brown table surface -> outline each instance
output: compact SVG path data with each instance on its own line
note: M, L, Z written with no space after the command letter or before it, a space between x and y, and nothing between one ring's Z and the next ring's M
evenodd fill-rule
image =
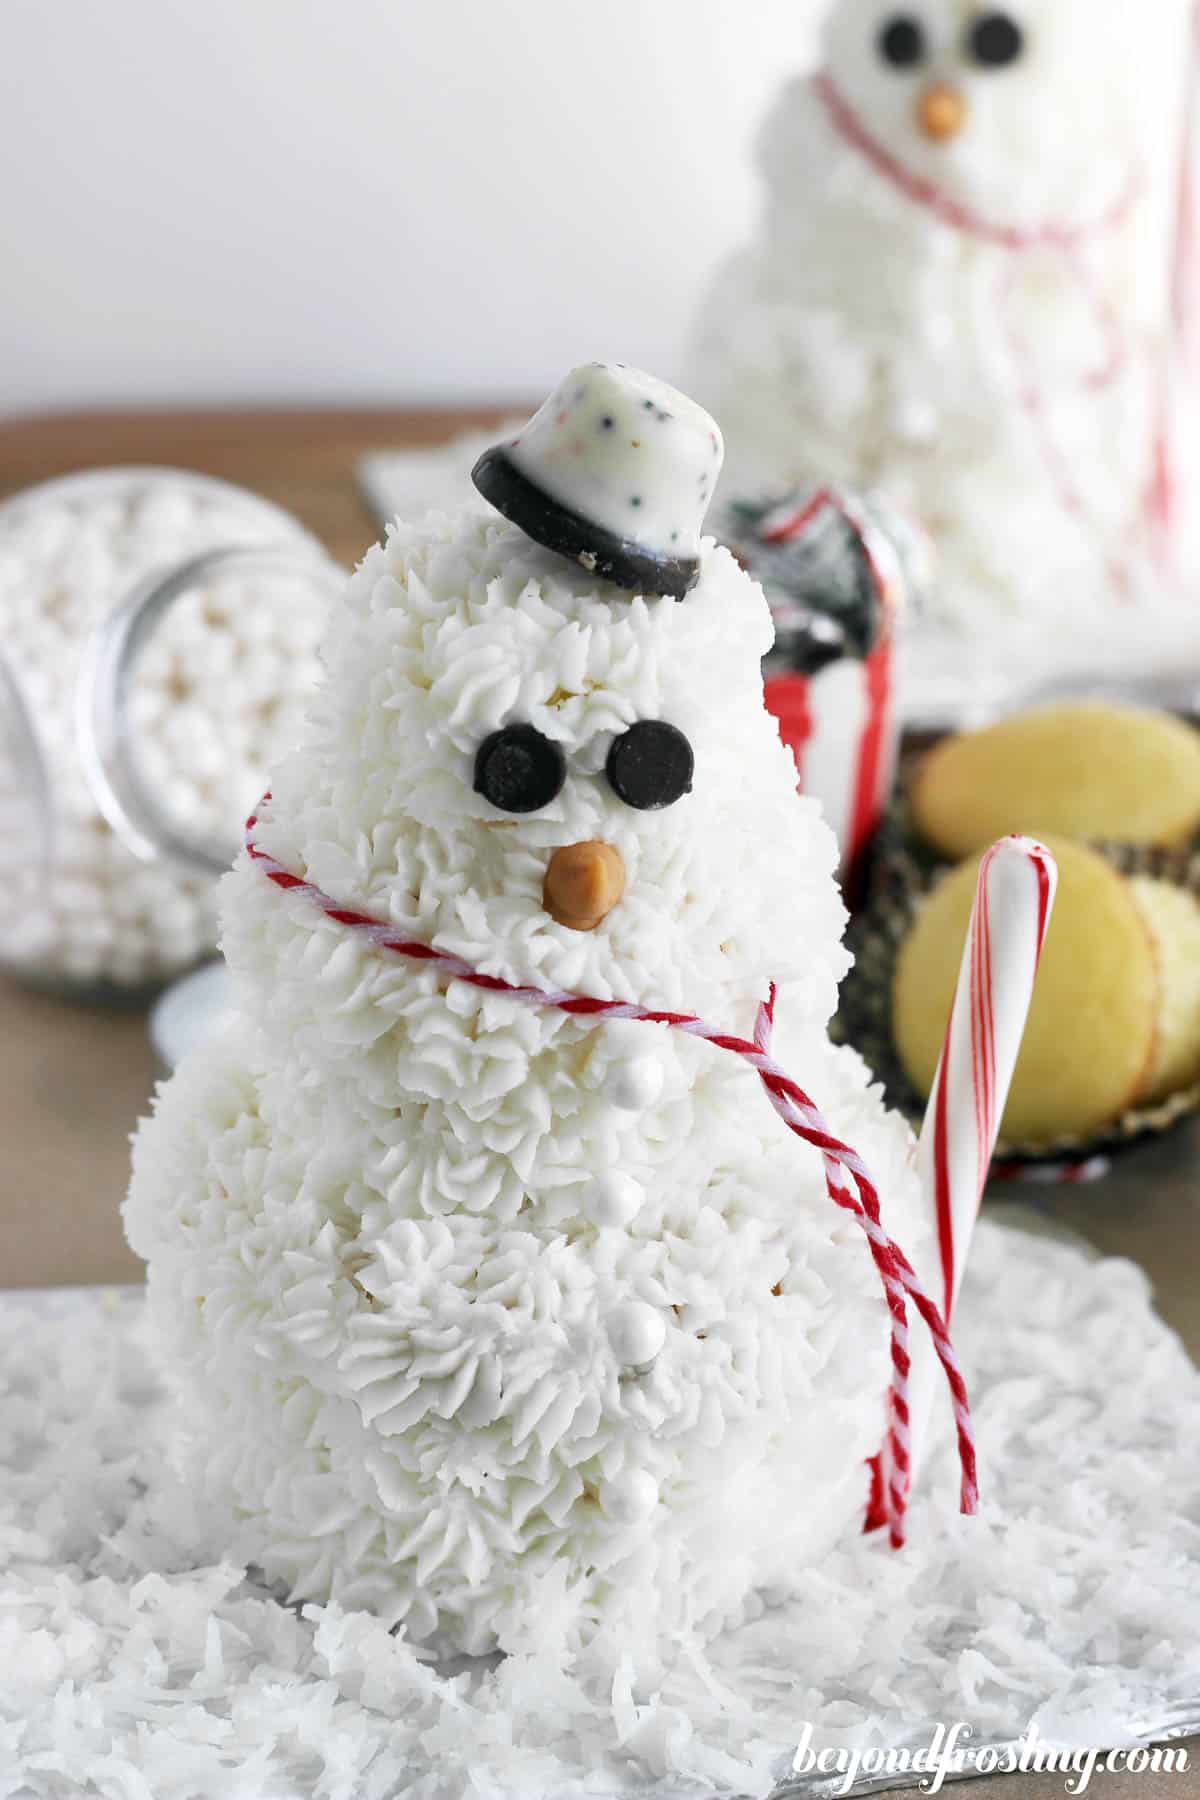
M0 980L0 1287L137 1280L141 1267L124 1244L117 1213L127 1174L129 1136L147 1102L156 1073L142 1014L95 1012ZM436 443L460 429L504 416L512 407L465 412L311 411L59 415L0 423L0 496L36 481L77 468L123 463L168 464L196 469L247 485L296 513L345 564L358 559L377 533L353 481L356 459L373 448ZM1122 1155L1107 1179L1084 1187L1022 1188L1019 1195L1083 1234L1103 1252L1133 1257L1150 1273L1161 1310L1200 1362L1200 1135L1200 1122ZM1200 1740L1194 1741L1189 1772L1171 1777L1096 1776L1095 1791L1109 1800L1200 1800ZM1037 1800L1064 1792L1060 1776L1011 1776L1001 1791L1016 1800ZM991 1785L975 1781L955 1784L954 1793L970 1796Z

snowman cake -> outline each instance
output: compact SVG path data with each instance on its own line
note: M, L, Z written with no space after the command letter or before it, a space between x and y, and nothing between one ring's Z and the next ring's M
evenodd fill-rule
M929 1238L907 1127L885 1111L861 1061L826 1038L845 955L833 840L764 707L760 664L773 628L761 588L699 528L720 462L720 435L705 413L637 371L597 364L571 374L523 434L482 459L476 479L498 509L395 525L355 572L327 633L325 679L301 746L281 764L223 892L224 947L237 1000L233 1023L167 1081L137 1138L126 1228L149 1265L149 1302L162 1360L174 1381L179 1464L219 1523L225 1545L298 1597L369 1609L433 1650L479 1654L559 1637L569 1650L608 1641L646 1669L681 1631L713 1632L865 1524L890 1379L887 1310L859 1223L831 1202L824 1157L781 1124L747 1060L693 1027L696 1019L765 1044L763 1003L777 983L773 1050L871 1169L886 1230L916 1258Z
M929 640L953 666L989 673L998 654L1036 668L1147 656L1171 625L1160 559L1180 501L1177 432L1166 373L1174 136L1180 123L1185 6L1168 0L1150 16L1108 0L833 0L822 31L821 66L786 85L763 126L758 152L766 199L757 239L722 270L701 311L693 356L695 389L723 420L738 492L764 481L829 480L882 490L932 532L942 565Z

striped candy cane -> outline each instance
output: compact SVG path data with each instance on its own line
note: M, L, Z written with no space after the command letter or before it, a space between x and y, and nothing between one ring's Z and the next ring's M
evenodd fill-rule
M956 994L918 1146L918 1164L936 1225L937 1277L934 1287L943 1318L949 1320L963 1278L966 1260L1026 1022L1056 890L1057 868L1050 851L1032 839L1010 836L993 845L982 860ZM915 1350L912 1375L910 1464L903 1491L894 1498L901 1517L927 1428L934 1395L933 1371L921 1345Z
M965 1514L978 1511L975 1442L965 1382L941 1314L906 1257L882 1225L877 1188L859 1154L836 1137L811 1099L770 1056L776 988L758 1011L753 1042L722 1031L691 1015L650 1009L631 1003L509 983L433 946L407 938L373 916L342 905L275 860L257 841L259 815L271 797L267 794L244 828L246 853L265 878L282 891L302 899L328 919L382 951L435 966L446 977L487 992L502 993L522 1004L555 1009L569 1016L631 1020L663 1025L706 1041L754 1068L772 1105L792 1133L821 1152L828 1197L859 1222L881 1280L891 1322L891 1377L887 1439L884 1456L895 1477L882 1496L882 1516L876 1516L880 1501L877 1482L866 1527L887 1523L895 1547L903 1543L903 1512L909 1473L910 1365L907 1307L910 1300L928 1328L934 1358L941 1366L951 1393L960 1462L960 1507Z

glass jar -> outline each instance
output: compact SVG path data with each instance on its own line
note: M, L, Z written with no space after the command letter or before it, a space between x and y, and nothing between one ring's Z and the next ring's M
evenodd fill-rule
M0 966L33 983L104 1003L133 1003L212 951L216 935L215 877L235 853L240 813L254 803L273 755L291 738L317 674L317 647L326 606L345 577L320 546L288 513L237 487L189 472L114 468L69 476L21 492L0 505L0 600L7 626L0 677Z

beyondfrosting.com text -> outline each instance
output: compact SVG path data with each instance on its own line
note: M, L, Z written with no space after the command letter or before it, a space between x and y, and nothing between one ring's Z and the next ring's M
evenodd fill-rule
M881 1747L816 1746L812 1724L806 1722L792 1763L793 1773L841 1778L826 1792L849 1796L860 1783L886 1781L892 1777L913 1776L922 1794L939 1794L948 1780L1007 1773L1061 1773L1066 1793L1079 1796L1088 1790L1094 1777L1117 1773L1158 1776L1187 1771L1189 1754L1183 1746L1139 1745L1111 1749L1058 1747L1042 1739L1035 1725L1013 1744L973 1743L974 1732L968 1723L958 1722L951 1726L936 1725L928 1742L917 1746Z

